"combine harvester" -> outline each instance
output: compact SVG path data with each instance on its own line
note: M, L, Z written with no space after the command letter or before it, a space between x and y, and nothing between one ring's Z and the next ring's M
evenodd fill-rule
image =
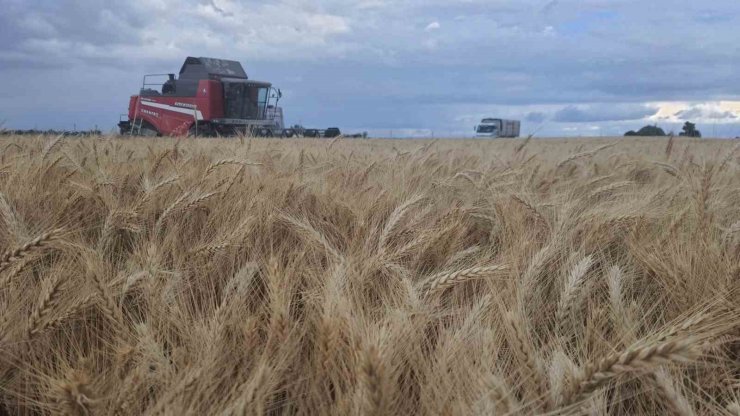
M282 108L278 106L282 93L267 82L250 80L239 62L221 59L187 57L176 80L175 74L153 74L144 76L140 93L130 98L127 118L118 123L121 135L158 136L230 136L244 134L266 137L291 137L310 133L310 137L333 137L340 134L336 128L326 130L285 128Z

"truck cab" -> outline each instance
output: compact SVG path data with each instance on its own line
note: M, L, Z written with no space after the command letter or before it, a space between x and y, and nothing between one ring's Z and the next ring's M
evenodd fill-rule
M477 137L499 137L500 127L500 123L482 122L478 125L477 125L475 129Z

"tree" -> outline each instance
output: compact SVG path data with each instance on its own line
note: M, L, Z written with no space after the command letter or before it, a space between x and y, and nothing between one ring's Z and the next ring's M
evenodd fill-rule
M656 126L645 126L636 132L632 130L628 131L624 136L637 136L646 137L667 136L663 129Z
M682 129L683 130L680 134L680 136L686 137L690 137L701 138L702 136L700 131L696 129L696 125L693 123L687 121L684 125Z

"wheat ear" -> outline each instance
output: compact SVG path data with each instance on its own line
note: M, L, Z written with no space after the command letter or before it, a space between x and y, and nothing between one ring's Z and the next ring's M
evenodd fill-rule
M163 211L161 215L158 219L155 225L155 235L157 235L161 229L165 221L169 216L173 212L190 196L191 192L189 191L184 193L179 197L170 205Z
M79 312L90 305L92 300L92 296L88 296L67 310L59 314L55 317L47 321L41 323L36 330L32 335L46 331L57 327L61 325L66 321Z
M635 183L631 181L620 181L609 184L600 187L594 191L589 195L589 198L597 198L605 194L609 194L619 189L623 188L628 187Z
M95 289L98 293L102 301L100 304L101 310L114 322L123 322L122 315L119 309L109 291L107 285L103 282L98 274L93 271L89 272L89 277Z
M688 400L679 390L674 383L668 372L664 369L657 369L652 375L654 382L658 387L665 399L667 408L671 410L671 414L679 416L694 416L695 412Z
M517 195L512 195L512 199L524 207L528 211L534 215L536 219L548 227L550 225L542 213L532 204L527 201L521 197Z
M486 278L498 273L508 270L508 266L502 265L494 265L492 266L487 266L465 269L454 272L447 272L438 274L431 277L425 282L424 286L429 287L426 291L427 295L431 295L443 292L459 283L471 280Z
M89 377L85 374L79 371L73 371L69 378L58 385L57 388L58 399L57 403L63 414L72 415L90 415L90 406L94 403L93 395L89 387L90 383Z
M386 398L383 387L384 367L377 347L370 347L363 356L360 369L360 376L364 392L364 415L384 415Z
M576 304L579 299L578 293L585 282L587 274L593 263L593 257L587 256L574 266L570 272L558 306L557 317L557 322L560 328L561 334L564 335Z
M418 195L409 199L395 209L391 214L385 226L382 231L379 241L379 246L382 250L386 247L389 238L393 232L397 227L398 224L410 208L417 203L422 200L422 196Z
M204 176L207 176L219 167L227 165L231 165L254 166L261 166L262 163L251 162L232 159L225 159L212 163L207 169Z
M498 376L491 373L483 382L486 389L488 398L492 401L498 414L511 414L519 407L516 399L512 394L505 380Z
M41 331L45 327L42 323L49 315L52 308L58 303L61 291L60 289L64 279L58 278L51 282L51 283L45 291L39 303L30 316L26 337L29 339Z
M18 248L6 252L0 259L0 273L4 271L15 262L20 260L36 251L41 250L53 240L57 238L61 232L61 230L53 230L42 235Z
M177 212L186 212L195 207L199 205L203 202L219 194L219 192L209 192L211 193L206 193L194 198L186 204L180 208L175 211Z
M597 362L588 364L582 374L575 379L562 401L564 407L583 401L589 395L610 382L620 375L649 369L663 364L689 361L696 358L698 354L695 341L689 339L675 340L644 346L632 347L620 353L614 353Z
M174 176L166 179L155 185L145 192L141 199L138 201L133 210L138 213L142 207L155 195L157 191L179 180L179 174Z
M0 218L2 218L8 229L15 237L24 236L26 233L26 228L19 216L6 197L1 191L0 194Z

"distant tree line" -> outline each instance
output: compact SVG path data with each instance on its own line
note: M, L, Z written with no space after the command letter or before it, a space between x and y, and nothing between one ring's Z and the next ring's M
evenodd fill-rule
M624 134L629 137L635 136L640 137L658 137L667 136L666 132L661 127L648 125L637 131L631 130ZM678 136L687 137L701 138L702 136L700 131L696 129L696 124L687 121L682 128L682 132Z
M30 135L34 136L43 135L52 135L56 136L60 135L69 136L98 136L102 135L102 131L93 129L94 130L78 131L66 131L50 129L51 130L41 130L37 129L25 130L0 129L0 135L4 136L25 135Z

